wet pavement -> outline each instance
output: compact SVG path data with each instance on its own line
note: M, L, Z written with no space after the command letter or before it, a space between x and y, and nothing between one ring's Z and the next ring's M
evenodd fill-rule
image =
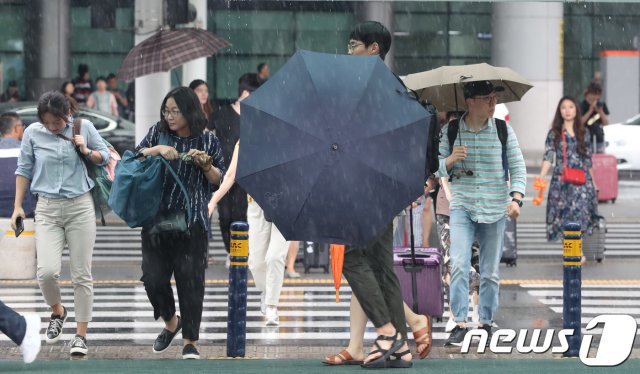
M151 350L152 342L163 325L153 320L151 308L139 279L141 275L139 261L123 252L117 255L118 260L108 257L109 251L119 251L118 242L131 243L130 251L138 251L139 245L135 243L136 233L120 234L118 230L126 230L113 218L109 226L99 232L107 232L101 240L114 245L104 247L105 254L96 255L93 270L96 294L94 320L90 325L89 339L90 359L179 359L181 350L178 342L162 355L154 355ZM247 357L276 359L320 359L326 355L338 353L348 342L348 302L351 292L346 284L341 287L341 302L336 305L331 275L316 270L299 280L286 279L280 310L281 327L266 328L259 310L259 293L250 284L247 326ZM561 249L540 248L546 252L536 255L537 241L544 232L543 220L545 208L527 205L519 222L523 232L519 232L520 248L528 248L515 267L501 266L500 308L495 320L501 328L526 329L562 329L562 278ZM600 208L606 215L613 230L611 243L616 245L616 254L607 257L603 263L586 263L582 270L583 287L582 326L599 314L628 314L640 321L640 253L640 217L639 181L622 181L621 194L616 204L601 204ZM211 244L215 262L207 270L207 287L200 348L203 358L217 358L226 356L226 301L228 272L223 265L224 254L219 243ZM36 311L43 317L43 329L48 312L34 281L0 281L0 299L21 311ZM550 353L522 355L466 354L442 346L447 335L444 331L445 320L434 322L433 331L435 343L430 358L543 358L558 357ZM53 346L43 346L40 360L69 360L68 345L74 325L71 317L61 341ZM19 360L19 350L0 336L0 360ZM72 305L72 289L68 280L68 264L65 260L63 264L63 299L68 305ZM376 336L370 324L366 334L366 348ZM640 339L636 339L631 358L639 358Z

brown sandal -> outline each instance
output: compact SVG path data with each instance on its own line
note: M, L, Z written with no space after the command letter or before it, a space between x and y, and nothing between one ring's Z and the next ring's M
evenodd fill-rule
M429 316L426 316L427 320L427 326L419 330L413 331L414 340L418 348L421 345L426 345L426 348L419 353L418 355L420 359L426 358L429 354L432 347L432 339L431 324L431 320Z
M363 364L363 360L355 360L346 349L337 354L338 355L328 356L323 362L324 364L332 366L349 365L359 365ZM340 362L337 361L339 358Z

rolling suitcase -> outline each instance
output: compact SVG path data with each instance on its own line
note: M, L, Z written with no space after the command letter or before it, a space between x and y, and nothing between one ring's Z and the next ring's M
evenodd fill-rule
M592 170L594 181L598 189L598 201L610 201L614 204L618 196L618 182L617 159L615 156L608 154L594 154L592 156Z
M582 247L583 255L590 261L602 262L605 257L606 245L605 241L607 230L605 217L598 216L596 225L594 226L592 235L584 235L582 243Z
M307 241L308 242L303 242L303 254L304 273L308 274L312 268L322 268L325 274L329 272L329 244L316 243Z
M442 272L441 268L443 260L440 250L435 248L414 247L413 230L411 230L410 247L394 247L394 270L399 280L404 301L414 312L435 317L440 320L444 311L444 297L442 281ZM413 214L409 212L410 222L413 223Z
M501 262L506 264L509 267L517 265L517 225L516 220L506 217L504 236L503 245L503 249L502 253Z

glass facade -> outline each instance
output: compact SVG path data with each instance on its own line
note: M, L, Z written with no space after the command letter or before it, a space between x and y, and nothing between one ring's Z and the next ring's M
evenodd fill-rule
M640 5L629 3L588 3L568 3L564 5L564 64L563 69L564 93L581 99L585 88L593 78L595 72L599 70L600 52L606 50L640 50Z
M209 30L228 39L233 45L208 60L208 78L213 97L228 99L237 97L237 79L242 73L255 71L258 64L264 61L270 65L272 74L299 48L334 53L346 53L346 45L350 29L357 21L356 9L363 2L335 1L242 1L208 0L207 26ZM492 4L488 2L432 2L398 1L392 3L394 28L395 71L401 75L431 69L439 66L491 62ZM614 49L639 49L640 40L640 5L628 3L595 3L578 2L564 4L563 67L564 89L566 94L581 97L582 91L598 69L600 51ZM91 28L90 0L71 0L70 21L70 78L75 77L79 63L88 63L93 78L117 71L128 51L134 44L134 0L116 0L115 28ZM24 37L28 29L25 19L26 8L23 1L6 1L0 4L0 57L3 91L10 80L17 80L23 93L25 78L24 53ZM180 84L181 69L174 69L171 75L173 85Z

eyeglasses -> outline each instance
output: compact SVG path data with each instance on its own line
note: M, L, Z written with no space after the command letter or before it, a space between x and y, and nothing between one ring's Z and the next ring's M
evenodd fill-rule
M486 103L489 104L493 102L496 102L497 104L497 95L493 94L494 95L481 96L472 98L475 100L482 100Z
M358 46L363 45L364 47L364 43L360 42L358 42L352 41L354 42L349 42L347 46L348 51L352 51L356 49Z
M166 109L162 111L163 116L165 117L169 117L170 115L174 118L178 118L181 114L181 112L180 111L176 109L170 111Z

